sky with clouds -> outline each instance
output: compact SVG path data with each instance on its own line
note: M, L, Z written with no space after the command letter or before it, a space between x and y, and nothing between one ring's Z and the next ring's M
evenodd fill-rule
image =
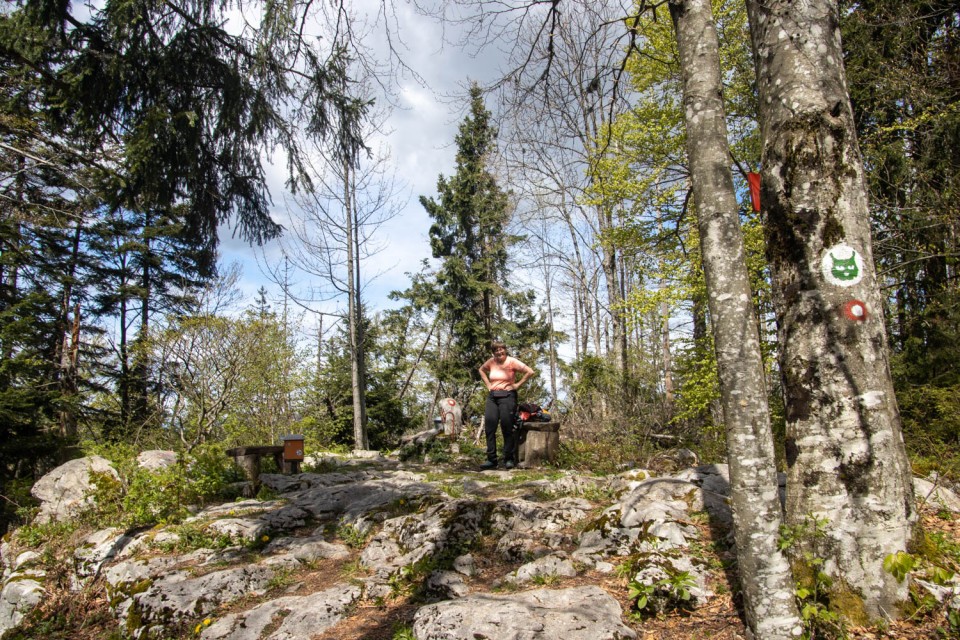
M381 274L367 285L366 295L369 306L377 310L395 305L386 298L391 291L405 289L409 284L408 273L419 272L422 260L430 258L428 234L430 221L418 200L420 195L435 196L438 176L453 174L455 152L454 137L465 112L465 89L471 81L488 82L496 78L501 66L496 49L487 49L480 55L450 42L457 40L457 28L419 14L406 1L395 4L396 14L394 47L410 70L392 74L395 85L389 97L377 98L380 104L393 103L382 135L371 141L373 148L382 145L388 150L397 181L394 203L400 213L374 234L383 248L364 268L368 274ZM280 289L265 273L265 263L277 264L283 260L279 242L261 248L251 247L225 229L221 233L221 264L239 262L244 270L241 285L246 303L252 303L260 286L268 288L268 298L276 305L281 297ZM284 221L290 201L284 192L285 164L281 157L274 157L269 173L276 220ZM382 61L389 58L382 24L370 26L365 37L373 55ZM379 7L379 0L360 0L354 9L369 1L373 12ZM298 286L307 287L309 278L300 275ZM323 310L334 311L332 303L323 306Z

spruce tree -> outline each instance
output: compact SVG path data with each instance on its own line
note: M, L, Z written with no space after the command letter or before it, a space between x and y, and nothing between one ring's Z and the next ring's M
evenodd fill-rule
M44 389L45 400L28 419L31 424L58 420L61 433L72 436L78 432L79 370L102 367L106 353L84 353L100 315L120 315L119 366L106 374L117 382L119 417L105 414L107 433L119 437L154 413L148 402L150 364L142 359L152 315L171 311L170 302L194 280L214 270L217 226L232 219L240 236L253 242L275 237L281 229L270 217L263 157L279 145L288 153L291 181L300 184L304 177L300 143L292 133L298 129L322 139L336 126L339 145L354 152L362 146L357 122L366 105L345 95L347 54L344 46L329 47L326 41L304 39L298 29L304 8L283 4L256 5L258 28L232 29L227 6L189 0L164 3L107 1L94 7L26 0L12 4L0 17L0 241L0 312L10 319L5 326L32 321L30 335L7 333L2 346L5 358L17 358L34 371L0 379L0 394L31 394L30 389ZM34 375L44 380L23 386Z
M105 412L100 416L102 434L109 439L123 439L144 426L157 427L156 381L151 379L148 344L156 317L190 312L198 290L212 275L207 267L213 260L206 255L207 246L186 235L181 213L176 211L129 211L121 209L105 215L92 226L84 241L84 251L88 262L86 283L91 299L86 309L95 317L116 317L116 331L112 336L114 359L98 362L102 378L111 382L117 395L116 410Z
M500 188L491 168L496 146L496 131L483 101L481 89L475 85L470 88L470 112L461 124L455 139L457 145L456 168L452 177L439 176L436 199L423 196L419 200L433 220L430 236L433 257L441 260L435 283L424 292L431 298L445 335L434 363L435 372L441 382L448 385L447 393L455 393L476 378L476 368L489 357L488 344L492 339L504 339L515 349L536 347L546 342L547 328L531 311L534 300L531 293L512 290L507 266L510 249L519 239L507 232L512 208L508 194Z

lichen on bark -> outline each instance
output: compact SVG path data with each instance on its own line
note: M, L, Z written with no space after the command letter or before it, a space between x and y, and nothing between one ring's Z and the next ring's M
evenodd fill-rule
M747 1L755 56L762 136L762 195L768 223L768 257L771 265L787 423L787 523L795 524L811 516L827 522L822 551L825 571L863 597L864 609L870 617L897 617L897 603L907 597L907 587L882 570L884 556L906 549L915 517L909 467L900 431L900 420L889 370L881 297L873 264L867 194L843 68L836 3L820 0L797 3L784 0ZM862 265L856 282L828 282L822 274L821 261L831 248L841 243L857 252ZM858 317L846 317L840 310L853 301L865 312Z
M744 245L729 160L730 156L721 90L718 40L709 0L679 0L670 3L681 67L687 152L695 207L697 212L705 279L719 374L724 421L726 425L731 502L746 621L755 636L762 639L789 639L802 631L793 596L793 586L788 564L776 544L781 517L777 492L768 490L776 485L776 471L764 373L756 317L744 256Z

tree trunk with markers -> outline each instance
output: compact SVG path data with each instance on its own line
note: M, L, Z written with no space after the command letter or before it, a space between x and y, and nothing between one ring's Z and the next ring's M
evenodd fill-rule
M803 540L825 563L825 569L834 579L834 592L845 589L862 597L867 616L897 616L897 603L907 598L907 586L881 567L886 555L906 550L915 518L912 485L888 363L888 349L871 247L867 193L842 61L837 2L818 0L800 3L785 0L747 1L756 64L763 144L761 202L766 217L767 251L773 275L787 426L787 521L798 525L813 517L825 520L825 538Z
M756 315L745 258L745 251L732 175L721 86L718 40L710 0L681 0L670 3L681 66L686 143L694 201L696 207L709 309L712 322L727 439L731 504L733 512L738 566L747 623L757 640L786 640L798 636L803 631L794 598L794 584L789 565L778 545L782 520L766 386Z

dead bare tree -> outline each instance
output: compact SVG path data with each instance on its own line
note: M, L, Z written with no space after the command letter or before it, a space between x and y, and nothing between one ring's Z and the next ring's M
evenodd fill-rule
M325 303L346 298L346 311L339 314L347 326L350 349L354 429L354 444L357 449L367 449L369 445L366 422L366 345L364 333L365 320L363 298L364 286L380 274L368 272L361 266L384 246L375 237L376 232L400 210L394 199L398 186L387 168L389 157L384 150L374 155L349 158L318 145L310 163L313 186L295 197L296 206L289 208L289 235L280 242L284 258L299 272L311 278L312 285L304 291L294 290L288 278L278 273L277 266L273 266L273 278L295 302L314 312Z

